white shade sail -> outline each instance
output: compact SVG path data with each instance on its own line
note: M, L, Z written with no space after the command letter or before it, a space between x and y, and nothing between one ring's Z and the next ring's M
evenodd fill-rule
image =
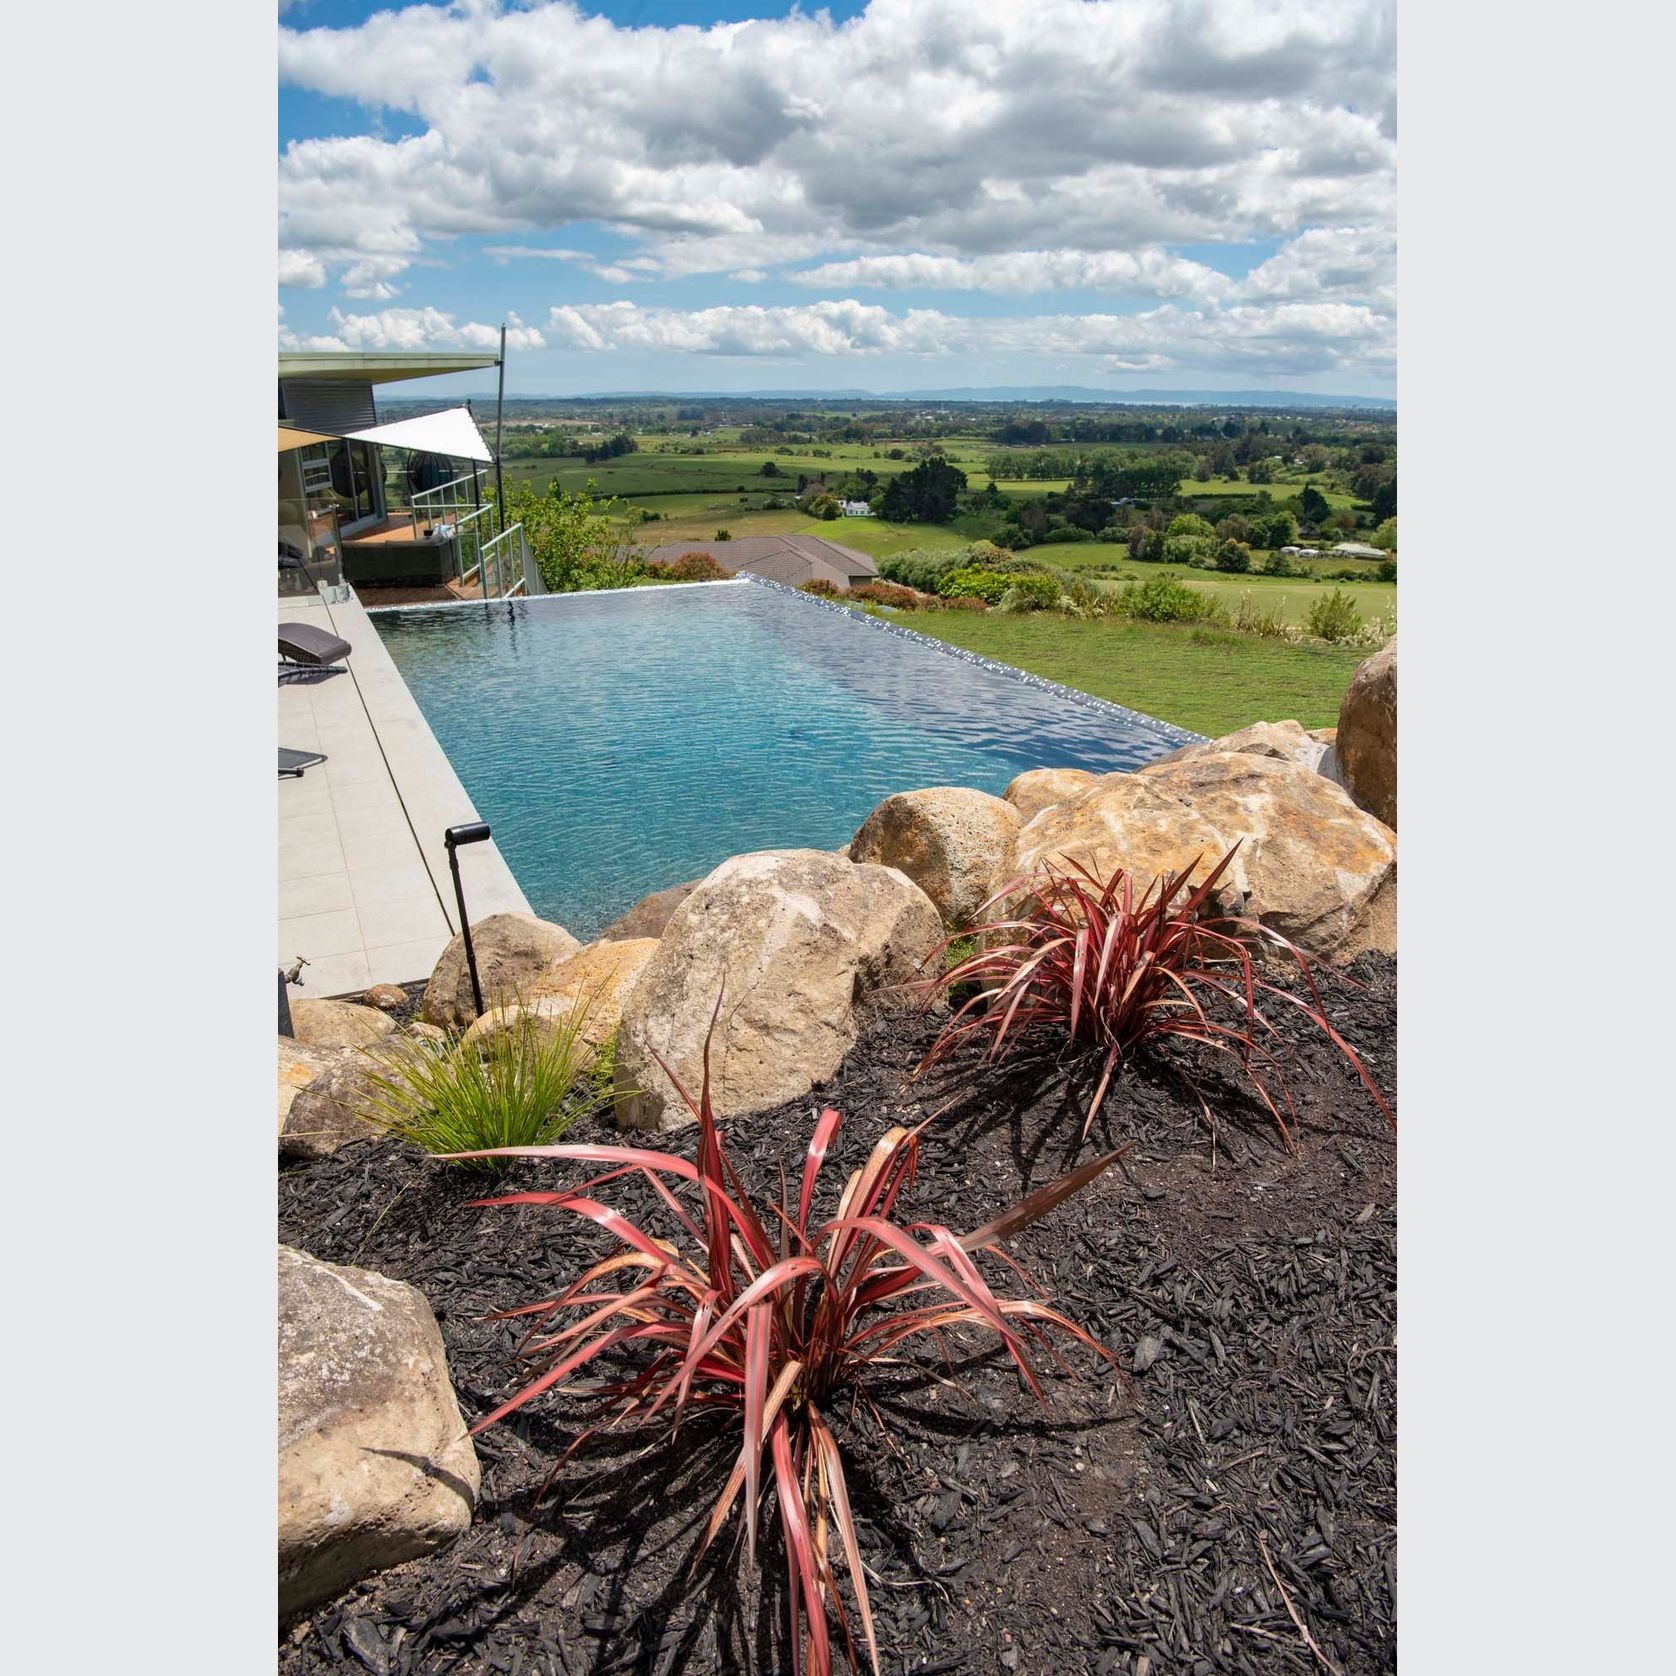
M477 428L469 410L462 406L423 416L393 422L349 433L355 440L490 464L493 457Z

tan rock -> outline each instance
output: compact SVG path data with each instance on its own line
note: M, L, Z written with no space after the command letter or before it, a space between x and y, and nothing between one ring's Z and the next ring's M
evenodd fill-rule
M553 967L576 952L582 945L564 928L523 913L501 913L472 924L472 935L485 1009L516 1001ZM440 957L423 996L420 1016L427 1022L461 1030L477 1017L462 935L456 934Z
M804 1093L831 1076L866 1024L882 1011L907 1003L905 989L943 938L941 918L925 893L897 869L847 861L822 850L747 853L725 862L697 887L667 924L664 935L628 996L618 1037L616 1072L619 1122L647 1129L678 1127L692 1120L652 1054L658 1053L695 1098L700 1090L702 1049L719 998L723 1000L712 1047L711 1092L717 1114L731 1118L767 1109Z
M1165 763L1211 754L1241 753L1292 761L1311 769L1318 769L1328 745L1304 729L1295 719L1277 722L1258 722L1228 735L1183 747L1147 765L1153 768Z
M555 1031L579 1003L587 1003L578 1038L588 1051L587 1060L617 1031L626 998L659 944L655 937L622 941L601 940L588 945L539 980L523 1005L492 1009L466 1031L466 1042L485 1042L524 1018L533 1021L540 1035Z
M361 1577L433 1550L468 1529L480 1486L479 1467L448 1374L444 1347L433 1313L419 1291L374 1272L323 1263L298 1250L278 1247L278 1575L280 1616L286 1620L328 1599Z
M362 1050L342 1047L308 1048L316 1057L317 1073L284 1104L279 1127L279 1151L284 1157L326 1157L346 1144L378 1138L384 1131L362 1116L374 1092L368 1076L379 1068ZM282 1079L286 1055L281 1049Z
M282 1134L287 1117L296 1095L333 1064L333 1057L328 1051L315 1049L288 1036L280 1035L278 1039L278 1103L277 1116L278 1132Z
M1004 799L1018 809L1022 822L1027 823L1045 809L1079 795L1088 789L1099 776L1089 771L1071 768L1042 768L1024 772L1013 779L1004 792Z
M1341 782L1359 805L1395 830L1397 822L1397 640L1394 636L1382 650L1363 662L1353 674L1341 706L1335 750Z
M362 994L361 1001L365 1005L387 1011L398 1010L406 1004L407 998L406 992L398 985L385 983L372 986Z
M1021 818L1015 805L971 788L934 787L892 795L875 808L859 828L849 847L851 861L897 868L917 884L934 903L948 929L959 929L972 923L982 905L1013 876Z
M651 893L604 929L601 940L631 940L660 937L669 919L702 880L694 880Z
M375 1008L342 1001L297 997L289 1003L295 1037L307 1045L323 1047L372 1047L387 1039L396 1029L395 1020Z
M408 1035L417 1040L438 1046L445 1045L449 1040L449 1033L441 1027L427 1023L421 1020L416 1020L409 1023L406 1028Z
M1107 775L1079 798L1043 812L1020 835L1020 867L1077 860L1104 879L1119 865L1132 869L1138 886L1150 885L1158 874L1197 864L1193 876L1200 879L1238 840L1240 848L1219 892L1221 907L1253 916L1311 952L1344 961L1365 946L1394 948L1395 836L1354 804L1334 782L1291 760L1235 752L1200 754L1150 766L1132 775Z

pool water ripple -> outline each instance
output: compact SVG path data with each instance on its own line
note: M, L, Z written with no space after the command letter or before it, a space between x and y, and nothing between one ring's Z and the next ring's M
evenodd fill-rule
M373 613L381 637L535 911L587 938L649 892L702 875L730 855L765 848L840 846L878 802L892 792L939 784L968 785L999 794L1018 772L1043 765L1132 770L1176 747L1188 735L1106 705L1077 703L1063 694L776 590L744 583L551 597L485 607L394 610Z

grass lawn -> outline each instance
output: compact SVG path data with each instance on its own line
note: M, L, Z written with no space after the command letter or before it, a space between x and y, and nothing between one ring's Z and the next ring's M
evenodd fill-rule
M1258 720L1296 719L1305 727L1334 726L1349 677L1368 652L1319 646L1295 646L1283 641L1172 625L1079 621L1046 614L1030 615L924 612L892 614L896 621L928 635L1214 738Z

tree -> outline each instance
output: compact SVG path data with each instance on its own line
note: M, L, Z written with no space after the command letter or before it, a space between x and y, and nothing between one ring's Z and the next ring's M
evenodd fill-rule
M840 507L836 498L829 493L817 497L810 503L808 510L813 516L828 521L837 519L840 515Z
M1252 461L1247 471L1248 481L1254 485L1270 484L1274 482L1274 469L1271 461L1265 458Z
M780 475L780 468L772 458L764 461L760 471L761 476L774 477Z
M1249 544L1253 539L1253 526L1251 520L1241 514L1230 514L1217 522L1214 532L1219 540L1239 542Z
M539 495L526 485L514 487L507 500L508 523L522 522L545 587L552 592L568 592L587 586L586 573L593 566L610 561L616 549L616 519L622 503L616 498L597 499L597 483L591 477L582 490L565 491L554 481L547 495Z
M1371 544L1389 552L1396 552L1398 543L1397 538L1397 520L1395 516L1384 519L1372 533Z
M1224 572L1240 574L1249 572L1252 567L1251 554L1248 546L1232 540L1224 540L1216 550L1215 563L1217 569Z
M1331 510L1330 505L1323 494L1312 483L1304 486L1298 498L1298 509L1301 521L1305 524L1318 525L1327 518Z
M892 480L884 492L881 508L884 517L893 521L945 523L956 511L959 495L967 486L966 475L939 455L934 455Z
M1216 532L1212 525L1204 518L1192 513L1183 513L1172 519L1167 527L1166 534L1171 537L1190 537L1210 539L1214 538Z
M1377 493L1372 497L1371 510L1376 519L1394 518L1397 513L1397 483L1394 474L1389 482L1381 486Z

